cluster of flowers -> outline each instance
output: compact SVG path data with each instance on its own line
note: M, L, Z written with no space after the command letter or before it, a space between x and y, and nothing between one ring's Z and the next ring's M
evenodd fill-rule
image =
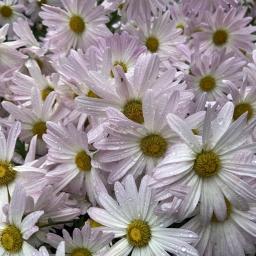
M170 255L187 256L234 256L255 255L256 249L256 76L256 27L254 23L256 3L237 0L100 0L0 0L0 94L1 98L0 115L0 256L129 256L166 256Z

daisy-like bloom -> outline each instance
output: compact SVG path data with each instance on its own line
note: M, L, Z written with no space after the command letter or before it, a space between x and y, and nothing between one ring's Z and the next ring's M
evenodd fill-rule
M245 114L232 123L234 114L234 105L228 101L220 111L215 119L212 118L214 108L208 108L206 115L201 138L196 137L188 127L185 122L176 115L170 114L166 117L170 126L185 143L172 146L170 153L166 157L157 167L154 171L153 176L155 180L153 183L155 188L158 188L161 193L163 189L174 185L186 185L192 189L184 201L180 211L182 218L189 216L200 202L200 214L203 222L208 223L214 213L217 219L224 220L227 214L227 208L225 203L225 199L229 200L234 207L245 210L248 209L248 203L253 202L256 198L255 190L245 181L241 178L248 177L255 177L255 164L252 162L237 161L237 154L251 149L255 150L255 145L247 142L247 138L255 124L255 120L247 127L247 119Z
M148 19L150 19L151 15L152 12L156 14L158 10L164 11L162 10L165 10L168 4L168 1L162 0L106 0L104 4L105 5L109 7L107 8L113 9L117 9L126 15L127 15L128 20L132 20L131 19L135 20L141 16L142 15L143 15Z
M200 44L201 50L205 51L211 54L214 49L220 50L221 49L225 49L229 52L233 52L239 55L243 56L243 52L251 52L254 46L253 43L256 38L256 36L252 34L256 31L256 27L247 24L249 24L251 20L251 17L244 17L245 15L246 9L231 8L226 13L223 8L219 7L214 13L207 12L205 19L201 26L202 31L194 34L196 44Z
M224 221L218 221L215 215L212 217L211 222L207 225L202 225L201 219L198 215L193 218L187 223L181 227L191 230L195 232L199 235L199 240L196 245L196 247L201 255L223 256L224 255L234 256L239 255L243 256L248 255L255 255L255 251L256 225L255 221L256 217L256 208L255 204L250 204L250 207L248 211L241 211L232 206L229 201L226 200L227 210L227 215Z
M13 70L17 69L23 65L27 57L21 53L16 50L16 49L20 47L25 43L15 42L4 42L6 39L7 31L8 33L9 24L4 25L0 30L0 52L1 56L0 65L0 72L3 73L9 70Z
M182 101L180 94L177 90L170 95L162 94L160 99L156 99L153 90L146 91L142 101L142 109L139 117L137 114L136 118L140 118L141 123L137 123L129 119L119 111L114 109L107 109L108 119L105 129L109 135L108 136L94 143L94 147L99 150L96 154L98 161L102 163L101 167L110 172L109 180L108 181L112 183L131 173L136 177L140 175L145 171L148 173L165 157L174 141L176 136L169 127L166 121L166 115L169 113L175 113L185 117L185 113L178 107L188 103L186 101Z
M22 131L20 137L21 140L29 142L33 136L37 135L38 143L42 144L42 137L46 132L47 128L46 123L48 121L55 121L57 122L61 120L66 116L69 111L62 106L56 103L56 92L51 92L46 98L44 102L42 99L41 91L37 88L33 88L32 91L31 105L31 109L22 105L16 105L10 102L6 101L2 102L3 107L11 114L11 116L17 120L21 121L22 127Z
M186 41L186 37L182 35L182 30L177 28L175 23L171 20L170 15L170 10L162 14L152 20L137 19L136 28L132 25L127 27L127 30L139 39L142 44L147 48L149 53L155 53L163 60L169 59L174 62L179 59L179 52L177 46L182 44Z
M245 62L239 58L237 58L230 54L225 54L225 50L220 52L215 52L210 55L206 55L206 54L199 56L199 54L195 54L192 58L191 69L190 74L186 76L186 81L189 86L194 89L195 94L198 99L203 93L207 93L207 99L211 101L217 100L217 101L224 97L228 94L230 90L229 85L226 81L233 82L237 89L242 82L243 75L242 70L245 64Z
M8 210L7 218L6 222L0 223L0 255L2 256L6 255L15 256L24 256L33 255L37 252L35 248L30 245L27 241L31 236L40 229L35 225L40 217L43 213L43 211L37 211L27 215L24 218L24 213L26 205L26 195L21 185L16 185Z
M78 131L71 123L65 127L51 122L47 122L47 134L42 137L47 144L49 149L48 157L48 161L54 164L58 163L58 166L52 171L48 172L47 177L49 178L50 182L54 184L56 190L59 191L69 185L70 190L85 194L86 192L90 201L95 204L98 191L106 191L105 187L102 183L98 168L100 167L94 159L93 152L89 151L87 139L87 134L82 131Z
M46 39L49 43L52 50L59 51L67 51L72 48L86 50L90 44L91 44L101 37L106 37L112 35L108 29L105 24L108 20L104 13L104 8L101 6L96 6L95 0L60 0L64 7L64 9L48 5L44 5L39 15L43 20L43 24L48 27L48 31Z
M74 77L74 73L76 73L76 80L78 83L80 78L86 72L79 73L84 67L88 67L88 71L93 72L95 76L99 79L104 80L104 83L109 83L108 87L114 86L114 67L119 66L122 68L128 79L134 74L134 70L136 62L138 58L146 49L139 43L137 39L131 36L126 32L124 32L120 35L116 33L112 36L105 39L99 39L97 43L93 45L87 50L86 55L80 52L70 51L70 55L66 58L61 58L58 62L58 71L67 79L71 77ZM92 90L90 93L88 86L84 83L80 82L78 85L82 90L85 95L93 96ZM92 62L92 58L94 61ZM82 65L83 67L79 67Z
M23 15L24 5L19 3L19 0L2 0L0 3L0 25L11 24L20 17L25 19L25 16ZM12 28L11 28L8 33L9 36L12 36L13 34Z
M35 185L39 191L42 187L41 181L43 181L42 178L45 174L44 170L36 168L27 164L16 166L12 163L12 158L13 158L16 141L20 133L21 127L20 123L16 121L12 126L8 133L8 137L4 135L2 129L0 131L0 203L1 209L4 204L8 203L9 195L12 195L14 187L17 182L21 183L25 186L27 191L33 193L35 190ZM27 181L29 177L29 183Z
M47 236L49 244L56 248L60 242L65 241L65 250L68 255L77 256L102 256L106 255L106 247L107 249L109 244L115 236L112 234L105 234L101 231L94 229L93 230L87 222L81 230L77 228L74 229L72 237L69 234L65 229L62 231L63 235L63 239L61 236L51 233L50 232Z
M78 59L76 67L79 67L80 76L80 81L85 83L98 97L77 97L76 100L78 106L77 110L95 116L106 116L106 108L113 107L123 112L126 117L138 123L143 123L142 110L142 100L147 89L155 88L159 96L163 93L168 93L176 89L185 90L185 84L180 82L182 77L172 68L161 74L160 74L160 60L156 55L146 54L141 54L135 65L135 71L129 82L123 70L119 65L113 70L114 72L115 86L110 86L94 72L87 72L87 75L82 75L82 70L86 70L79 61ZM74 70L72 78L76 79L78 78L78 74Z
M57 86L58 82L58 74L52 74L51 77L47 77L43 75L41 71L39 66L36 61L31 59L26 62L26 66L29 72L29 76L24 74L19 71L15 72L12 79L13 84L11 85L10 86L10 90L14 94L10 96L13 101L23 102L27 104L25 105L31 104L31 92L33 88L39 88L42 100L43 101L45 101L48 95L53 91L54 91Z
M186 256L198 255L197 251L188 243L195 243L197 237L193 232L182 229L167 228L172 222L171 218L166 219L159 216L155 215L154 210L157 205L157 202L154 198L154 191L151 190L148 184L149 179L146 175L142 180L138 190L134 179L130 174L125 180L124 185L118 182L115 183L115 191L116 201L110 196L104 193L100 194L99 199L104 209L93 207L88 210L90 217L105 227L100 228L105 232L114 233L116 238L122 238L118 242L114 244L104 256L119 256L128 255L131 253L132 256L139 255L143 255L147 256L154 255L168 255L169 252L175 255Z

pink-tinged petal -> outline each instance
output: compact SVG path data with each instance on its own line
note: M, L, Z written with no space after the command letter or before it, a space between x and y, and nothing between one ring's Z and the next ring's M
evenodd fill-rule
M192 132L190 128L188 128L186 122L177 116L173 114L168 114L167 117L167 121L172 130L179 135L182 140L195 152L198 153L200 152L202 148L198 140Z
M11 128L8 135L7 142L7 149L6 160L10 162L13 156L16 143L16 141L19 135L21 130L21 126L20 122L16 122ZM0 143L1 145L1 141Z
M26 200L26 196L25 192L23 188L20 184L16 184L11 200L9 210L8 217L10 224L17 225L15 226L21 227L21 221L25 210Z
M2 130L0 130L0 158L3 162L4 161L6 160L7 152L7 144L5 136Z

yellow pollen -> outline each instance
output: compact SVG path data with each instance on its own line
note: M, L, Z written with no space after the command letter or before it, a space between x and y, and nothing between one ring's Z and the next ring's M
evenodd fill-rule
M220 29L216 30L213 34L212 39L213 43L217 46L222 46L226 44L228 40L229 35L227 31L223 29Z
M38 135L39 138L42 138L42 135L46 133L47 127L45 122L43 121L39 121L37 122L33 125L32 130L33 135Z
M184 24L180 23L179 22L176 26L177 29L180 29L184 31L185 27Z
M144 120L142 106L142 102L139 100L132 100L127 102L123 109L123 114L128 118L133 121L141 124L144 123Z
M136 219L137 220L133 220L128 226L127 231L127 237L129 244L135 247L141 248L147 246L149 242L151 239L151 231L150 227L148 223L142 220Z
M73 250L71 254L71 256L92 256L92 254L88 249L84 248L78 248L74 250Z
M99 223L91 219L90 218L89 223L92 228L101 227L103 226Z
M253 117L254 111L251 105L251 104L245 102L243 103L239 103L239 104L235 106L233 117L234 120L236 120L242 115L247 112L247 119L248 121Z
M159 48L159 40L157 38L153 37L149 37L148 39L147 37L146 43L145 43L148 50L153 53L157 52Z
M198 154L195 160L193 168L196 174L201 177L203 178L207 178L215 175L219 172L221 165L220 160L218 156L215 152L211 151L202 151L202 152Z
M49 94L53 91L55 90L51 87L49 86L45 88L41 91L41 96L43 101L45 101L45 100Z
M92 91L90 90L89 90L86 96L92 98L96 98L100 99L100 97Z
M201 132L197 129L192 129L193 134L195 135L199 135L200 133Z
M91 159L89 155L84 151L80 151L79 154L78 152L75 158L75 162L77 166L80 171L90 171L92 166L91 165Z
M226 219L223 221L218 220L218 219L214 213L213 213L212 217L211 222L216 223L218 223L226 221L228 219L229 219L230 216L232 212L232 204L228 201L229 200L225 198L226 208L227 209L226 212Z
M84 32L86 28L86 26L84 20L79 16L75 15L71 17L69 23L70 29L74 32L78 34L80 34Z
M128 69L127 65L123 62L121 61L116 61L113 66L115 67L119 65L120 66L122 67L124 73L127 73ZM114 74L112 70L111 71L111 77L114 78Z
M12 254L13 253L17 253L21 251L23 243L22 235L19 229L16 227L12 225L8 225L0 234L0 243L4 250Z
M202 91L208 92L213 90L216 86L216 82L215 78L210 75L208 75L206 76L201 78L200 83L199 81L199 85Z
M5 186L9 184L15 180L16 176L16 172L13 168L11 164L7 162L0 161L0 187L3 186Z
M168 145L166 140L162 137L160 135L154 134L150 134L143 138L142 139L140 142L140 147L144 155L155 158L158 158L163 157L166 152L167 148Z
M11 7L7 5L3 5L0 9L0 12L2 16L6 18L10 18L13 14L13 11Z

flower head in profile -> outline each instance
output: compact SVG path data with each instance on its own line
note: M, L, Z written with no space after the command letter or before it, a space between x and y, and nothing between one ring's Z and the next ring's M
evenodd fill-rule
M157 202L154 198L154 193L149 187L149 176L144 176L138 189L133 176L129 175L124 182L124 184L117 182L115 184L115 192L116 200L107 194L100 194L99 199L104 209L97 208L93 207L88 210L90 217L105 227L100 228L105 232L114 233L115 237L121 239L112 246L105 256L115 255L116 256L129 255L130 252L132 256L139 255L165 255L169 252L175 255L179 255L198 256L197 252L190 244L195 242L197 237L194 233L184 229L179 229L167 228L171 223L171 218L166 219L155 215L154 210L157 205Z
M25 216L26 198L26 194L24 190L20 184L16 185L16 186L12 196L10 204L8 208L8 212L6 222L0 223L0 256L7 255L14 256L18 255L23 256L32 255L36 253L36 249L26 241L40 229L36 225L38 220L43 213L43 211L36 211Z
M159 188L160 193L166 187L174 185L181 184L189 186L192 190L184 201L180 211L183 218L190 215L195 209L200 201L199 209L201 217L204 223L209 223L214 213L218 220L224 220L227 215L228 209L225 202L227 199L236 208L244 210L248 209L250 203L256 199L256 194L254 189L243 178L256 176L254 163L237 160L237 155L247 150L255 150L255 145L247 142L248 136L252 130L255 120L249 125L247 125L246 113L233 122L234 106L230 101L224 105L215 118L212 117L214 108L209 108L206 115L203 127L202 137L198 137L189 129L184 121L176 115L170 114L166 117L170 126L180 137L185 143L175 145L166 157L157 167L154 172L153 177L155 178L154 187Z

